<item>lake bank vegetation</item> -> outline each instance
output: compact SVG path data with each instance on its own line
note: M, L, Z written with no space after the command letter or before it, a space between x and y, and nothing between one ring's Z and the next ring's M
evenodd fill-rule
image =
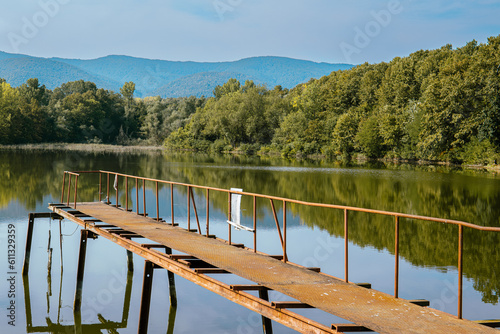
M328 157L334 159L383 159L387 161L429 161L448 164L497 165L500 160L500 36L489 38L487 44L478 44L475 40L456 50L450 44L436 50L421 50L403 58L398 57L387 63L363 64L348 70L334 72L317 80L313 79L290 90L277 86L272 89L247 81L243 84L234 78L214 89L214 97L162 98L158 97L134 98L135 85L129 81L120 90L120 94L97 88L95 84L81 81L68 83L51 91L41 86L35 78L14 89L3 80L0 84L0 144L15 144L49 142L96 143L127 145L163 145L170 150L185 150L215 153L234 152L246 154L277 155L288 158L303 157Z

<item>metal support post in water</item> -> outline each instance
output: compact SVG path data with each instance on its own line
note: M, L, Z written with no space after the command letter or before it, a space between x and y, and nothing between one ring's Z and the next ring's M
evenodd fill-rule
M138 333L141 334L147 333L149 316L151 296L151 291L153 276L154 264L151 262L146 260L145 265L143 283L143 287L141 300L140 313L139 320Z
M85 263L86 252L88 237L94 238L98 237L90 231L86 230L81 230L80 248L79 253L77 275L77 282L75 294L74 307L74 314L79 313L81 310L82 295L83 287L83 282Z
M176 315L177 307L175 307L171 306L169 310L169 317L168 321L167 334L174 334L174 328Z
M173 272L167 270L169 284L170 302L171 308L176 308L177 306L177 300L175 284L175 276ZM165 251L167 255L171 255L173 253L172 252L171 248L166 247Z
M272 327L272 323L270 319L266 317L262 316L262 320L263 330L265 334L272 334L273 332ZM266 301L269 301L268 290L266 289L260 289L259 292L259 298L260 298Z
M131 251L127 250L127 256L128 262L127 260L128 266L128 270L129 272L133 272L134 268L133 263L133 253Z
M32 239L35 219L38 218L56 218L60 219L61 217L54 213L29 213L29 220L28 224L26 242L25 251L25 255L22 273L23 275L27 275L29 271L30 254L31 254Z
M138 333L147 333L148 327L151 298L153 277L154 268L162 268L155 265L153 262L146 260L145 265L143 281L143 286L140 310ZM169 328L167 333L173 333L173 324L175 319L177 304L177 299L175 285L175 277L173 272L167 270L169 284L170 300ZM172 252L170 247L165 247L165 253L171 256Z
M29 269L29 265L31 249L32 241L32 236L33 232L35 215L34 213L30 213L29 216L29 221L27 230L26 247L25 252L25 256L22 274L27 276Z

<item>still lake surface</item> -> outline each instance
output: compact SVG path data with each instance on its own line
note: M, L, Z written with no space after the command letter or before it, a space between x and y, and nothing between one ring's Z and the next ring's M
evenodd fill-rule
M97 153L48 151L0 151L0 333L52 332L47 327L56 328L62 333L74 333L73 303L80 233L76 223L38 218L35 225L30 271L24 279L21 274L29 212L48 212L47 204L60 201L63 170L105 170L172 181L223 188L241 188L245 191L313 202L345 205L462 220L479 225L500 226L500 176L485 172L426 166L378 166L348 167L326 162L287 161L276 159L195 155L174 155L151 152L133 153ZM85 333L137 333L142 284L144 259L133 256L134 272L128 272L126 251L103 238L88 241L81 315ZM457 227L402 219L400 225L400 297L408 299L428 299L433 307L453 314L457 313ZM169 307L168 280L165 271L155 271L148 333L262 333L260 317L248 310L176 276L178 306L175 311ZM287 211L288 257L293 262L308 266L321 267L322 271L340 278L344 278L343 212L290 205ZM394 218L352 213L349 222L349 280L355 282L370 282L375 289L392 294L394 281ZM464 229L464 317L470 319L500 319L500 235ZM281 254L281 247L269 203L258 204L258 250L272 254ZM227 196L213 195L210 205L210 232L227 240ZM79 200L96 200L98 187L96 178L82 176L79 181ZM175 189L175 219L183 225L187 218L186 190ZM297 312L327 325L341 320L317 310L303 310ZM160 188L160 215L169 222L170 188ZM246 232L233 232L233 241L252 247L253 236ZM16 248L14 268L8 266L8 236L14 235ZM251 225L252 206L244 199L242 205L242 223ZM204 193L194 192L201 222L205 211ZM147 191L149 211L154 212L153 184ZM241 283L242 279L229 275L216 277L228 283ZM274 333L293 333L291 329L273 323ZM15 306L15 327L8 321L12 302ZM271 291L270 300L288 300ZM281 206L277 205L278 217L282 217Z

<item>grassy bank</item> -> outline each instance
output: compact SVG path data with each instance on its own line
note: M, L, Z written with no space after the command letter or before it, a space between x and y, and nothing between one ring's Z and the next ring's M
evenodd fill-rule
M160 152L164 149L160 146L126 146L120 145L98 144L89 144L67 143L41 143L39 144L30 144L8 145L0 145L0 149L17 150L26 150L24 151L36 150L69 151L96 152L134 153L155 152Z

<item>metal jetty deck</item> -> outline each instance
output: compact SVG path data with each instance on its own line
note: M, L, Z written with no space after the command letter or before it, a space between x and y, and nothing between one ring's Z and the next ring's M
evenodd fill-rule
M86 242L86 238L98 235L108 239L130 251L161 267L262 315L265 329L265 319L271 319L304 333L333 333L357 331L375 331L381 333L500 333L491 327L499 326L499 322L490 322L489 326L461 318L459 309L459 317L430 308L420 306L418 302L397 298L397 283L395 296L360 286L322 273L316 268L305 268L287 261L286 248L286 221L282 234L275 214L284 252L283 256L270 256L231 242L231 237L226 241L207 234L201 234L197 212L196 217L198 229L193 230L166 223L159 218L157 205L157 219L149 217L145 213L133 212L128 208L128 192L126 205L122 208L118 203L112 205L100 202L76 202L77 192L76 178L74 204L69 201L70 191L68 186L68 201L62 204L52 204L48 207L55 213L82 226L82 242ZM316 308L353 323L324 325L290 311L294 308ZM254 283L246 285L228 285L214 278L214 274L226 273L237 275ZM278 291L295 300L288 302L274 302L268 300L268 290ZM188 191L188 205L195 205L190 187ZM120 173L100 172L108 175L108 201L110 192L109 177ZM149 243L137 243L136 238L147 239ZM259 291L259 298L246 291ZM155 182L158 195L158 180L146 179ZM135 178L137 184L138 177L122 175L127 178ZM172 254L171 249L184 254ZM398 214L396 221L405 215ZM29 266L29 250L27 245L28 261ZM346 229L347 233L347 213L346 209ZM459 225L461 235L463 226ZM461 262L461 244L459 257ZM115 189L119 198L115 181ZM63 185L63 198L65 193Z

